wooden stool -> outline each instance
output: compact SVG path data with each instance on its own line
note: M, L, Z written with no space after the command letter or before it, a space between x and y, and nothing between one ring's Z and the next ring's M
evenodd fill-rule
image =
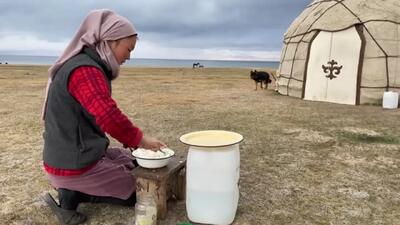
M165 219L167 214L167 200L173 197L179 200L185 200L186 176L186 157L182 156L176 156L171 158L168 165L164 167L156 169L149 169L141 167L137 167L133 170L133 174L136 178L136 192L138 200L144 193L148 193L152 194L157 205L157 219Z

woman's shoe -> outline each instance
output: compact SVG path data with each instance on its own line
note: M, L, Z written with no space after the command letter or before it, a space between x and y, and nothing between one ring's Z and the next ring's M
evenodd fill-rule
M76 225L84 223L87 219L85 215L76 211L77 210L71 210L63 209L61 208L50 194L51 193L46 193L43 197L43 199L51 209L52 211L57 217L61 225Z

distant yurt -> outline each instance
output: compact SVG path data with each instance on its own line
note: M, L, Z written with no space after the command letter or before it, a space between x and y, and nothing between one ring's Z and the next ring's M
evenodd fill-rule
M306 8L294 21L288 29L284 36L284 41L279 68L277 72L278 77L277 84L278 92L284 95L292 96L314 101L322 101L353 105L364 104L381 104L384 91L400 91L400 0L314 0Z

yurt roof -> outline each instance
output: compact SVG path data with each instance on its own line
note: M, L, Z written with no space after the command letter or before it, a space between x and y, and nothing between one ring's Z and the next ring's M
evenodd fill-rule
M302 13L291 25L285 34L285 39L304 34L314 30L335 31L345 29L355 24L366 23L373 21L388 21L394 23L400 24L400 0L314 0Z

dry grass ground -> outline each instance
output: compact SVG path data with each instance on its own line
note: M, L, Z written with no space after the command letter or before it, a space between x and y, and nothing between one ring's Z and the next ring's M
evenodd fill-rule
M400 224L400 123L399 110L383 110L377 106L353 106L305 101L276 94L273 90L254 91L254 83L249 78L249 69L184 69L131 68L122 70L122 75L114 83L113 95L124 112L149 135L158 137L181 154L186 154L186 147L177 140L180 135L196 130L219 129L231 130L243 134L245 139L241 146L241 169L239 205L234 225L324 224L335 225ZM56 224L55 218L39 198L43 193L52 190L42 169L41 154L43 141L40 114L46 80L46 67L0 65L0 224ZM87 224L131 224L135 209L104 205L82 204L79 209L90 216ZM172 225L187 221L184 202L170 203L168 218L158 224Z

